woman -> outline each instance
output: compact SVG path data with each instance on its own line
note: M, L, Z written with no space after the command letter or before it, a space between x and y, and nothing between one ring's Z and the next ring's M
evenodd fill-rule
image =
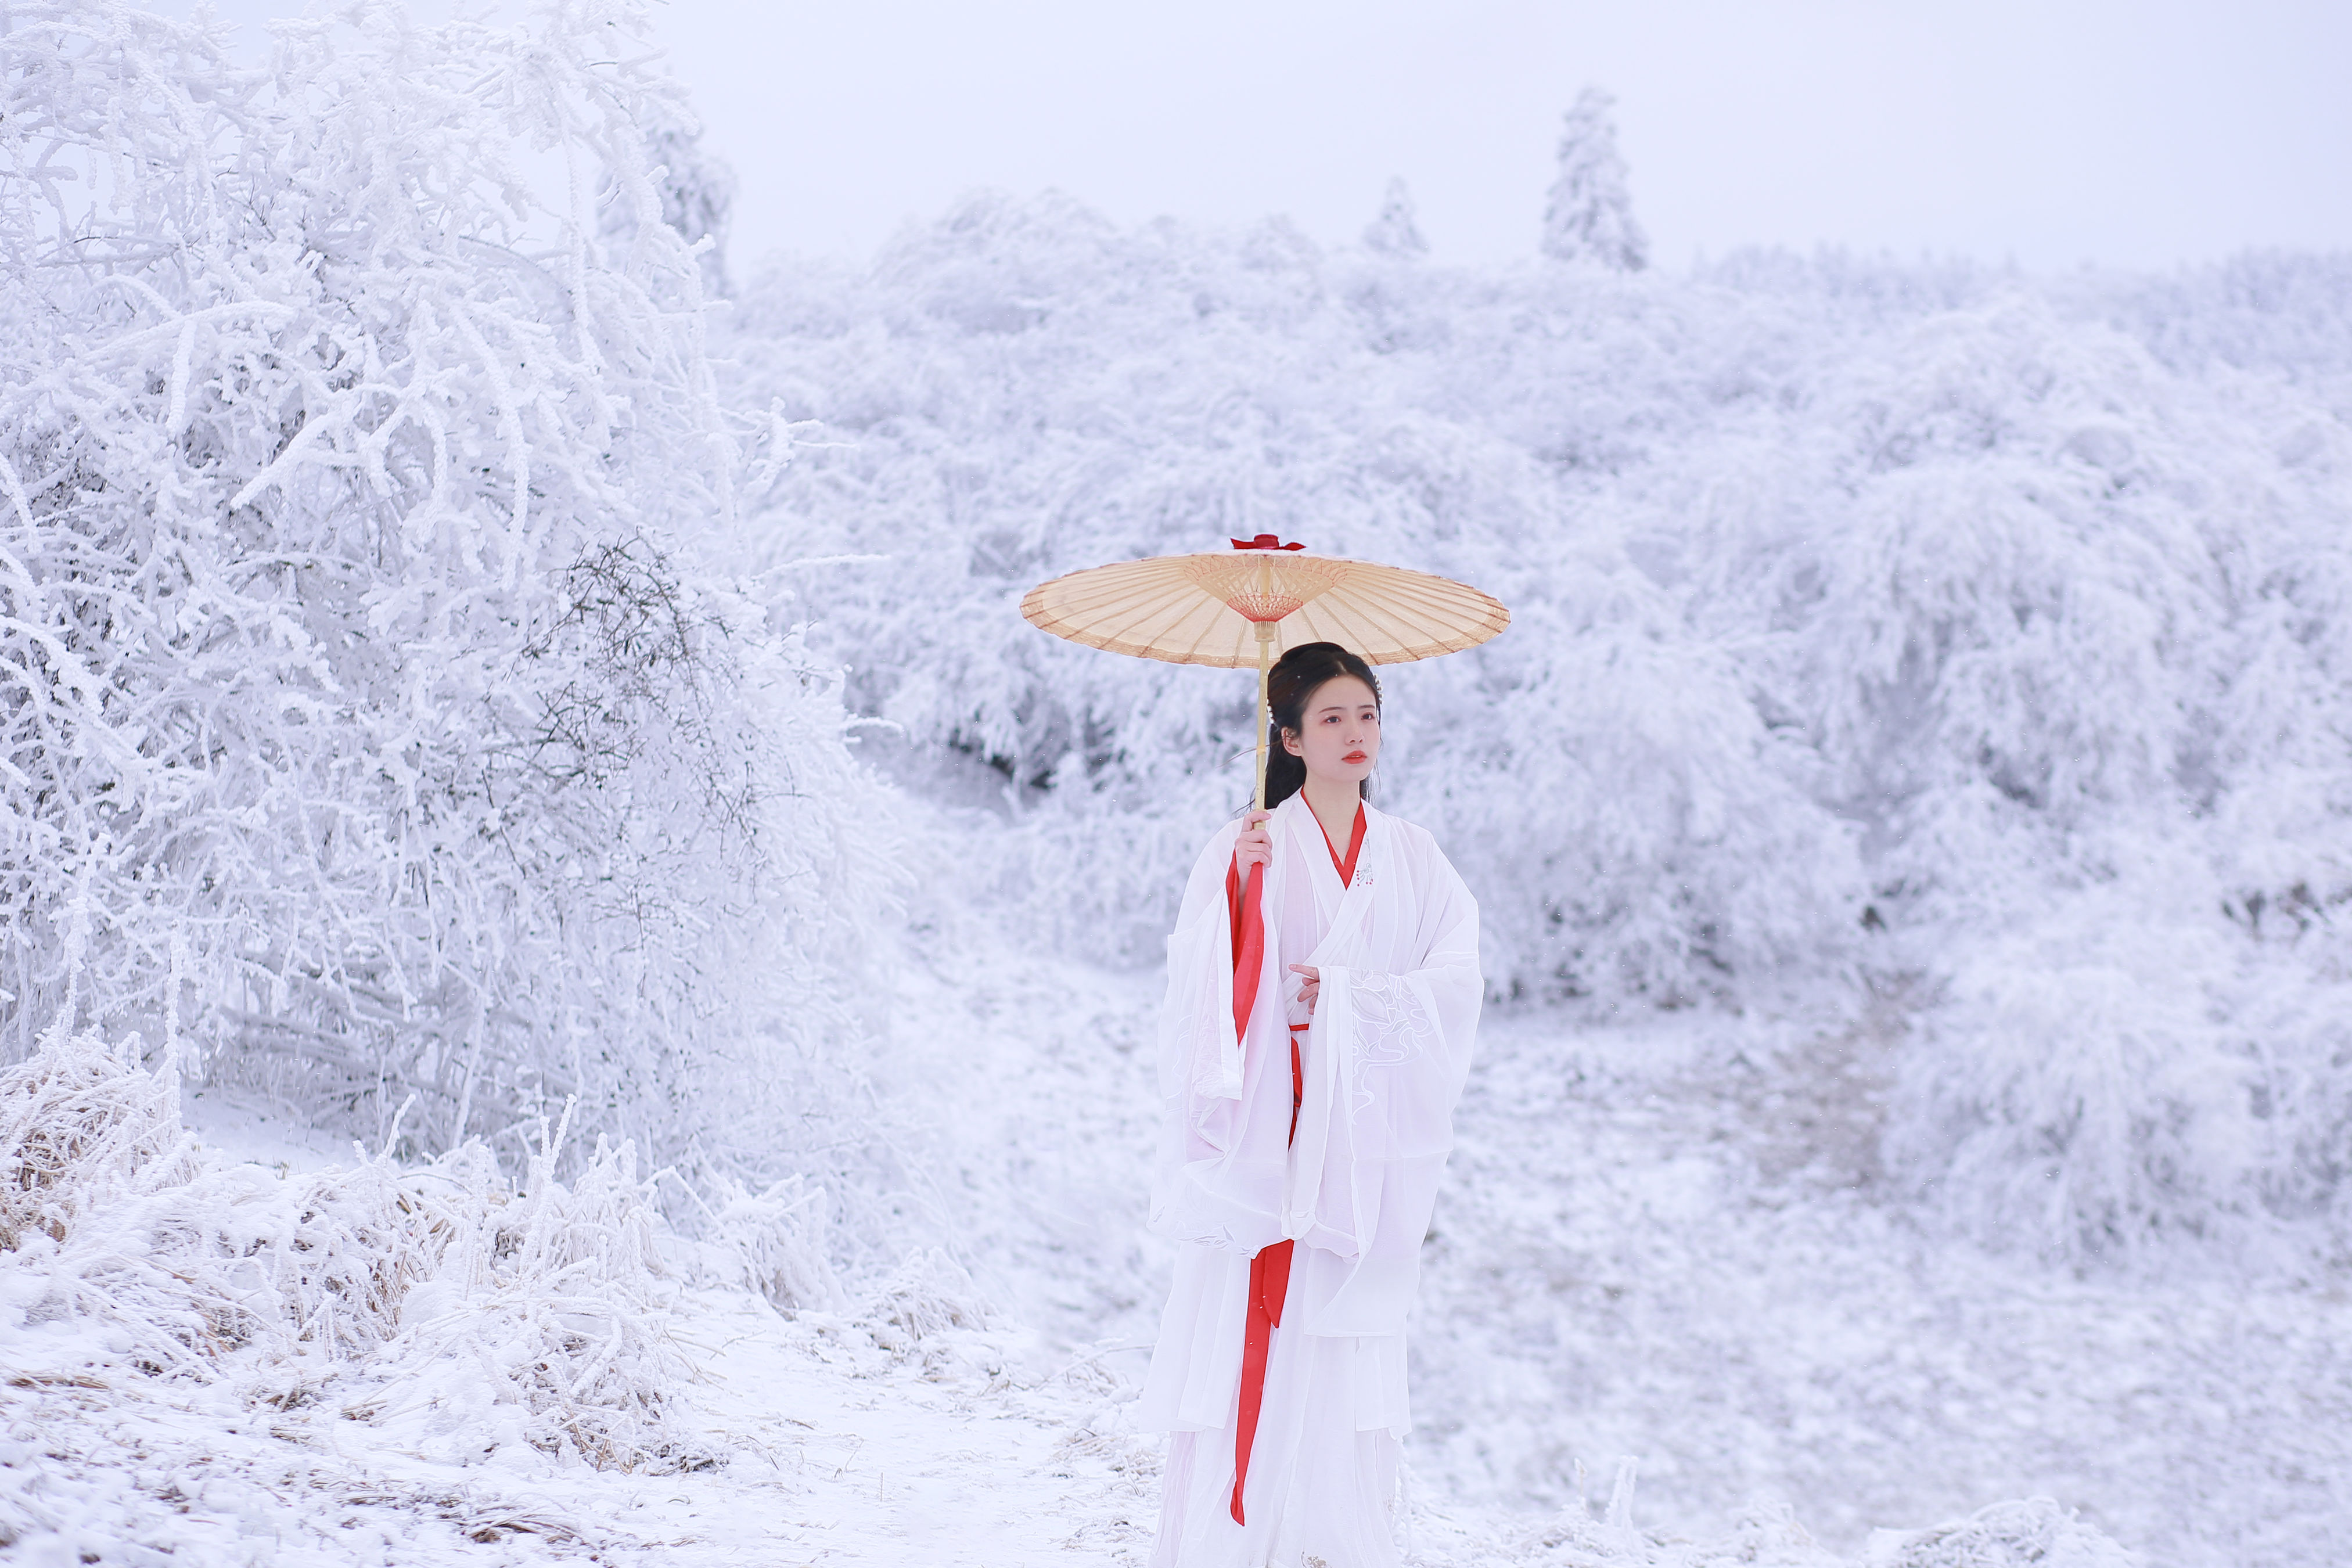
M1335 643L1315 643L1288 651L1270 673L1269 806L1220 830L1192 870L1173 936L1160 1048L1166 1130L1152 1204L1154 1227L1183 1243L1140 1408L1144 1426L1171 1432L1155 1568L1366 1568L1396 1563L1397 1442L1409 1428L1403 1330L1482 1001L1475 903L1426 831L1369 808L1362 795L1381 747L1380 690L1368 664Z

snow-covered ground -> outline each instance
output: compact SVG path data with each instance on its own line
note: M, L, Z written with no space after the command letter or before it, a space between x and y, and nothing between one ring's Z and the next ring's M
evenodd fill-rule
M809 1314L789 1321L748 1291L703 1289L680 1295L676 1333L694 1363L695 1428L715 1457L709 1469L634 1475L563 1463L520 1445L467 1463L354 1417L333 1398L284 1409L251 1403L236 1385L157 1383L82 1324L12 1330L6 1337L5 1506L10 1560L30 1563L415 1564L588 1560L642 1563L1126 1562L1148 1537L1156 1460L1129 1433L1099 1432L1112 1383L1086 1362L1059 1363L1030 1335L968 1328L887 1349L874 1325Z
M2124 1563L2126 1547L2153 1568L2325 1563L2346 1521L2352 1384L2338 1349L2352 1317L2341 1289L2237 1285L2190 1258L2123 1277L2068 1276L1931 1238L1876 1194L1873 1030L1696 1016L1570 1034L1556 1013L1490 1019L1429 1257L1414 1377L1422 1426L1411 1444L1413 1549L1425 1564ZM897 1126L933 1150L926 1206L974 1238L961 1262L929 1254L852 1285L836 1310L780 1310L738 1282L725 1247L666 1240L665 1332L689 1369L673 1387L681 1467L620 1472L499 1436L447 1375L383 1352L405 1382L357 1364L291 1376L250 1351L222 1355L211 1381L150 1375L133 1342L99 1319L45 1310L40 1254L1 1254L0 1509L10 1562L154 1563L1132 1563L1146 1560L1156 1508L1157 1447L1128 1416L1167 1260L1140 1227L1150 1110L1142 1058L1154 985L944 928L953 900L924 909L894 996ZM288 1184L351 1152L254 1103L189 1091L189 1125L248 1182ZM1920 1529L1990 1510L1965 1530Z
M606 1563L1129 1564L1146 1561L1156 1509L1157 1448L1124 1423L1121 1383L1090 1361L1045 1354L1034 1335L963 1329L919 1348L885 1348L868 1326L820 1316L788 1321L742 1293L698 1292L680 1303L700 1379L691 1394L719 1464L694 1474L627 1475L565 1466L527 1449L471 1466L431 1458L326 1405L285 1411L250 1405L224 1386L157 1385L87 1332L11 1332L1 1497L11 1563L196 1565ZM1411 1524L1418 1561L1427 1564L1742 1563L1827 1568L1839 1560L1817 1548L1785 1509L1759 1506L1712 1541L1693 1543L1627 1510L1576 1504L1545 1519L1475 1514L1423 1497ZM2129 1561L2114 1544L2046 1502L1998 1508L1952 1546L1932 1531L1882 1534L1866 1561L1889 1566L2024 1563L2036 1549L2053 1568L2099 1568ZM2003 1554L1964 1552L1987 1542Z
M13 1321L0 1338L9 1373L0 1423L0 1502L10 1562L142 1564L622 1563L1132 1563L1145 1559L1156 1507L1157 1447L1125 1419L1131 1384L1105 1363L1020 1329L950 1325L917 1337L881 1315L781 1314L748 1291L704 1288L677 1293L676 1334L696 1372L686 1394L709 1468L668 1475L603 1472L516 1444L482 1454L451 1452L427 1411L396 1423L363 1417L333 1395L271 1405L234 1376L205 1384L160 1380L140 1371L121 1342L86 1321ZM1611 1562L1826 1563L1783 1510L1755 1509L1710 1550L1676 1542L1652 1521L1574 1506L1548 1520L1454 1509L1423 1479L1412 1525L1422 1561L1434 1564ZM2077 1543L2082 1563L2101 1562L2100 1542L2046 1508L2021 1510L2009 1534Z
M2011 1496L2056 1499L2158 1563L2202 1568L2331 1563L2352 1521L2352 1308L2341 1285L2244 1282L2231 1262L2180 1253L2126 1272L2058 1270L1928 1233L1879 1191L1872 1156L1870 1037L1802 1031L1775 1054L1723 1020L1592 1033L1562 1046L1556 1024L1538 1017L1489 1030L1433 1249L1423 1314L1446 1327L1421 1344L1423 1466L1465 1498L1558 1497L1574 1466L1622 1452L1642 1456L1643 1518L1701 1527L1754 1495L1787 1499L1818 1537L1851 1550L1874 1528L1952 1515Z

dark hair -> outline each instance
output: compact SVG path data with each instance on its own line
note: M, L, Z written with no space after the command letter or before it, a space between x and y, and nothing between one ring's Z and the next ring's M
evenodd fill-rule
M1333 679L1351 676L1363 681L1372 693L1376 708L1381 702L1381 689L1370 665L1363 658L1335 642L1308 643L1287 650L1271 669L1268 681L1269 721L1265 804L1269 810L1303 788L1307 776L1304 760L1289 753L1282 743L1283 730L1303 733L1305 705L1313 693Z

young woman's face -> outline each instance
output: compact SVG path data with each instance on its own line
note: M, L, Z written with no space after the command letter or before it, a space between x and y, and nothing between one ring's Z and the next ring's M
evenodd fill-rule
M1340 675L1326 682L1309 694L1302 713L1303 731L1284 730L1282 742L1288 752L1301 759L1310 778L1359 786L1377 763L1381 742L1380 709L1369 686L1359 678Z

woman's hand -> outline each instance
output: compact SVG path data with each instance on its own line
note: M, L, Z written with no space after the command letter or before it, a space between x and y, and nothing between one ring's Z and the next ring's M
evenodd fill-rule
M1319 970L1314 966L1294 963L1289 966L1292 973L1305 976L1300 992L1300 998L1311 1016L1319 993Z
M1270 811L1253 809L1244 818L1244 829L1236 841L1234 854L1236 866L1245 879L1252 866L1270 865L1271 854L1270 832L1262 825L1271 815Z

